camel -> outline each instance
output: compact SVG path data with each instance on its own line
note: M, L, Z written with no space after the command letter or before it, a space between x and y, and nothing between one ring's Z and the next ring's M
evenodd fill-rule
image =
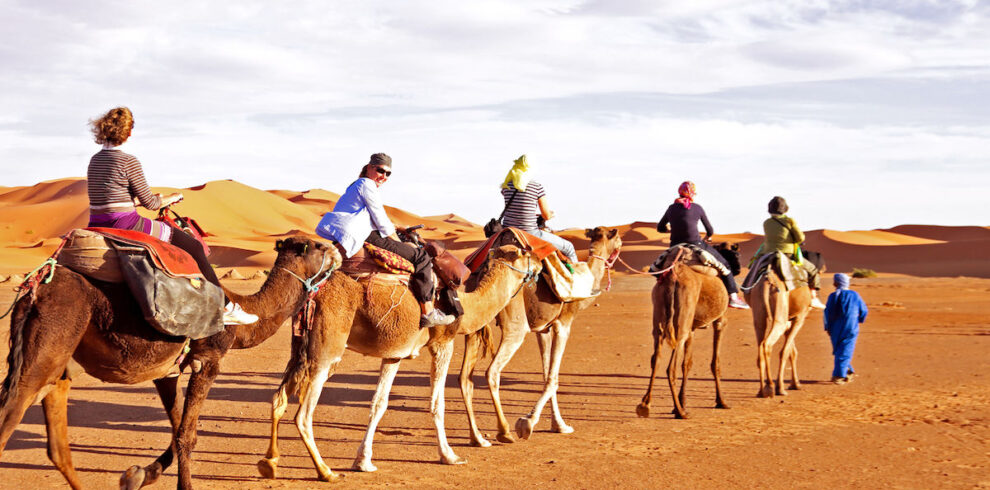
M694 330L713 326L713 350L711 369L715 380L716 408L729 409L722 395L720 373L719 353L728 307L728 292L713 268L701 266L689 251L684 256L670 257L665 264L666 268L658 275L657 282L652 291L654 352L651 359L651 373L647 391L637 409L639 417L649 417L652 390L662 347L661 340L665 339L672 350L667 370L667 375L673 401L675 418L688 419L686 408L686 386L692 363ZM727 259L734 274L739 272L738 245L732 248L720 243L716 248ZM682 370L681 388L678 396L676 388L678 364Z
M278 425L287 408L289 395L298 395L299 407L294 421L315 466L320 480L333 481L339 477L324 462L315 443L312 427L313 414L325 383L336 368L345 349L382 359L379 379L371 405L370 421L353 465L356 470L369 472L378 470L372 463L372 445L377 426L387 408L390 390L402 359L415 357L424 345L432 355L430 410L436 427L440 460L442 464L462 464L467 461L455 454L447 441L444 426L444 386L456 336L473 332L485 326L525 284L537 276L541 266L529 253L509 244L492 251L490 258L491 268L482 276L472 276L459 298L465 313L446 327L419 328L420 308L406 286L401 284L382 284L375 281L357 281L343 274L335 274L316 296L317 304L310 329L293 341L292 353L273 401L270 445L265 457L257 463L263 477L275 479L280 455L277 446Z
M64 267L56 267L52 281L39 286L35 300L26 297L17 302L11 322L11 348L7 359L8 371L0 392L0 454L27 409L38 399L42 400L48 436L48 456L73 489L82 487L72 463L67 435L67 399L73 376L83 371L104 382L127 384L153 381L173 428L172 446L147 467L132 466L121 478L121 488L135 489L155 482L178 454L178 488L191 489L191 452L195 445L199 411L219 371L219 362L229 349L251 347L270 337L287 319L301 308L306 296L303 285L289 274L315 278L331 271L341 262L339 253L331 247L302 238L288 238L277 246L279 253L268 279L256 294L249 296L228 295L248 311L260 316L258 323L242 326L228 326L217 334L189 342L190 350L182 364L192 369L182 404L176 363L186 344L186 338L163 335L148 324L125 283L110 283L88 279Z
M547 402L551 405L552 422L551 430L563 434L572 433L574 429L563 420L557 402L560 365L574 319L578 313L595 302L595 298L567 303L560 302L543 277L527 285L520 296L513 299L497 316L497 323L502 331L502 341L487 372L487 380L498 420L497 440L504 443L515 442L500 402L499 388L501 373L525 339L527 332L536 333L543 363L544 389L531 412L517 420L516 433L522 440L529 438ZM465 350L460 379L460 383L469 421L471 445L482 447L491 446L479 430L475 419L472 402L474 385L471 376L478 359L488 350L488 341L491 337L491 325L465 337ZM591 240L588 264L595 278L595 288L601 289L601 281L616 259L622 243L617 230L598 227L586 230L585 235Z
M780 356L780 366L776 388L776 395L785 396L787 392L783 385L786 362L790 363L792 374L790 389L797 390L801 388L797 370L797 351L795 340L810 311L811 291L806 285L787 291L784 281L769 267L765 274L745 292L746 299L751 307L758 346L758 358L757 362L760 372L760 389L757 396L773 398L775 391L771 373L770 358L775 345L782 336L785 340Z

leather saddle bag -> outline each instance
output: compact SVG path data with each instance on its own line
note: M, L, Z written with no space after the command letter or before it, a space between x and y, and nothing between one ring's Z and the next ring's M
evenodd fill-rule
M434 267L434 271L442 283L448 288L456 290L460 288L467 281L470 271L461 260L451 254L444 246L441 242L433 241L428 241L425 247L427 253L431 256Z

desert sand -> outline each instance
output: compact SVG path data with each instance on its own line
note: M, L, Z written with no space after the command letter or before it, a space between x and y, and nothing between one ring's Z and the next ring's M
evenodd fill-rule
M377 473L355 473L348 470L362 436L379 361L349 352L324 391L316 416L316 439L329 465L345 474L343 485L402 485L420 488L536 486L591 488L837 487L990 488L990 281L990 228L905 225L881 231L808 230L808 248L824 253L830 272L869 268L880 277L853 281L871 309L853 360L859 376L851 385L832 386L830 344L814 311L797 341L803 390L773 399L758 399L755 340L750 312L731 310L722 355L722 376L731 410L714 410L710 362L711 330L698 331L688 397L689 420L673 420L665 379L660 377L651 419L637 418L634 409L646 387L652 349L649 292L654 280L618 267L611 290L576 320L563 364L559 399L565 418L577 431L570 435L550 434L546 414L530 441L471 448L456 378L460 341L447 385L447 433L457 453L470 461L466 466L438 466L428 402L428 360L405 361L375 441ZM286 328L257 348L229 353L202 413L193 479L200 488L321 488L291 420L283 421L280 480L259 480L254 464L266 450L270 400L288 356L290 333ZM319 218L340 196L325 190L258 190L233 181L217 181L181 191L187 197L175 210L196 218L208 233L215 265L228 277L223 283L240 292L254 292L263 281L257 273L271 266L276 238L297 234L310 236ZM110 385L82 375L70 391L69 421L74 463L89 488L114 487L120 472L132 464L146 464L169 444L169 427L152 385ZM63 233L87 223L85 180L69 178L23 187L0 187L0 280L31 270L52 253ZM65 481L46 458L43 414L38 404L30 409L0 458L0 488L65 488ZM511 420L528 412L542 384L537 350L530 338L503 375L502 398ZM425 224L424 237L443 241L462 257L484 239L480 227L456 215L422 216L390 207L389 214L398 225ZM624 241L622 259L635 269L645 268L667 244L651 221L618 225ZM496 424L481 369L476 374L475 406L483 432L492 435ZM760 245L759 235L740 233L715 237L740 244L745 259ZM581 230L564 230L584 259L588 244ZM16 280L0 283L0 310L10 305ZM8 319L0 320L0 356L6 356ZM166 488L175 486L175 467L156 486Z

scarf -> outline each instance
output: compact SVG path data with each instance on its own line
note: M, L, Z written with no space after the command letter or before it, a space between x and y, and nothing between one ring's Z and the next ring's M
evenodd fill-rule
M690 181L685 181L678 187L678 192L681 197L675 199L675 203L683 205L686 209L690 209L691 205L696 194L695 184Z
M525 154L514 161L514 165L510 170L500 188L508 188L508 184L511 182L514 188L521 192L525 192L529 182L531 181L530 168Z

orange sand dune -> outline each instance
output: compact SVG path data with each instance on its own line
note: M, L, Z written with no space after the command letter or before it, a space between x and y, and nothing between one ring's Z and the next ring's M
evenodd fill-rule
M839 242L857 245L877 245L881 246L904 245L916 245L940 243L946 243L940 240L934 240L880 230L862 231L845 231L823 230L824 236L832 240Z
M269 267L275 256L273 245L277 239L297 234L316 238L314 230L321 216L331 209L340 195L320 188L305 191L279 190L264 191L230 180L222 180L186 189L154 188L156 192L182 192L186 199L174 207L178 213L195 218L208 233L207 241L215 251L210 260L218 267L260 269ZM879 272L929 276L966 276L990 277L990 228L975 226L951 227L927 225L904 225L884 230L858 231L809 230L806 248L824 253L830 271L848 271L854 267L869 268ZM32 269L51 253L59 242L58 238L73 228L85 226L88 219L88 203L85 178L69 178L42 182L32 186L0 187L0 274L22 273ZM420 233L424 238L443 241L455 255L463 258L485 240L481 227L455 214L425 216L387 206L385 211L398 226L425 225ZM645 269L668 244L669 234L656 232L656 222L638 221L617 226L625 244L621 258L635 269ZM744 264L763 240L760 235L738 233L714 236L715 241L739 242ZM573 242L581 258L586 258L589 242L583 229L567 229L558 233ZM154 217L157 213L141 209L142 216Z

